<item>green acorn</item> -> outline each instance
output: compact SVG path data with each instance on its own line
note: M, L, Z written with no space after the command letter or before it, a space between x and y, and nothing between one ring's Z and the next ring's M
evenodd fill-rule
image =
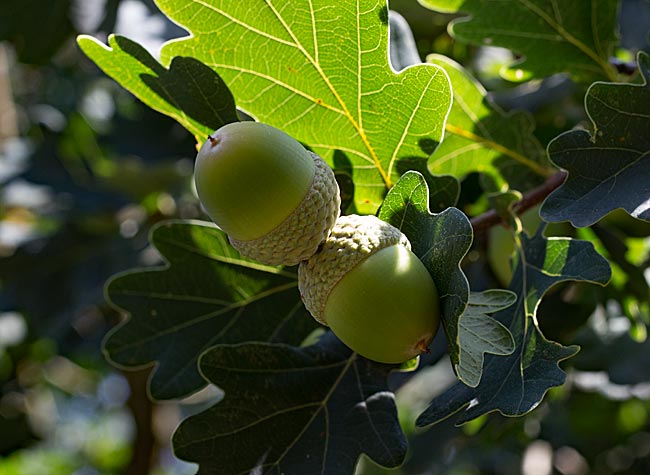
M299 288L305 305L315 319L332 330L346 345L366 358L384 363L402 363L427 350L438 329L440 316L438 292L432 278L425 266L411 250L410 242L401 231L373 216L350 215L339 218L319 251L299 266Z
M319 156L307 150L293 138L276 128L257 122L238 122L224 125L208 138L199 151L196 159L194 177L199 198L209 216L229 237L230 242L243 255L269 265L294 265L310 257L325 239L339 215L340 202L339 189L332 170Z

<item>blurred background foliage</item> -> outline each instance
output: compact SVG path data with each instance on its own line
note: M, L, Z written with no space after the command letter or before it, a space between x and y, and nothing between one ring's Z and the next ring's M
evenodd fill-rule
M157 264L161 258L147 245L149 227L162 219L203 217L190 182L196 143L177 123L148 109L104 75L76 48L74 37L83 32L101 38L114 31L142 43L153 55L164 40L184 33L165 19L150 0L0 0L0 475L192 474L196 468L174 458L168 440L179 421L220 396L214 388L177 402L154 403L146 396L147 369L128 373L107 365L100 350L102 337L122 318L103 302L103 284L110 275L133 267ZM362 460L358 473L435 474L650 474L650 343L645 337L650 312L647 290L650 273L648 226L613 214L590 230L569 230L569 234L593 239L614 263L614 280L604 289L573 283L556 287L539 308L539 319L546 336L560 342L581 344L582 352L568 363L568 384L556 389L527 417L512 419L492 414L459 428L449 421L417 432L413 422L430 400L453 381L441 338L416 375L395 374L393 380L403 426L410 439L410 456L404 467L388 472ZM537 120L536 134L542 143L579 124L588 124L583 105L584 90L561 75L519 85L504 82L496 72L513 54L497 48L475 48L455 42L446 31L452 17L425 10L413 0L392 0L389 5L408 19L421 57L434 52L447 55L469 68L503 109L528 109ZM649 50L650 1L622 0L619 20L621 43L612 60L625 67L639 49ZM464 265L474 291L502 285L488 263L491 235L479 235ZM459 206L472 216L488 208L479 175L470 175L463 181Z

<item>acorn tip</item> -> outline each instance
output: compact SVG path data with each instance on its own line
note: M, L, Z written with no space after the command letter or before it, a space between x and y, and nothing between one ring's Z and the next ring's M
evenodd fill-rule
M418 342L417 347L421 352L426 354L430 354L431 352L429 348L424 341L425 340L420 340L422 341Z

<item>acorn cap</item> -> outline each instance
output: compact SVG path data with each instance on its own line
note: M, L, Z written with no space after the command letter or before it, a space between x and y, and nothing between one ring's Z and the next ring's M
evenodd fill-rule
M339 188L332 170L323 159L313 152L307 151L314 161L315 171L311 186L299 206L281 223L274 229L260 238L249 240L239 240L229 237L231 244L243 255L267 265L295 265L311 257L327 237L330 230L340 215L340 197Z
M400 244L411 250L411 245L406 236L397 228L373 216L348 215L342 216L337 220L328 237L319 251L308 260L301 263L299 269L299 288L304 304L315 319L322 324L328 326L325 317L325 307L330 293L339 281L352 269L364 260L380 250L390 246Z

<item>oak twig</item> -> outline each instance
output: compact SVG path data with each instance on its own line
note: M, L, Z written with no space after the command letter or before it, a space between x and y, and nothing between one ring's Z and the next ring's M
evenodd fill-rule
M549 194L560 186L566 180L567 172L563 171L558 171L552 175L540 186L525 193L520 201L514 205L514 211L519 215L543 201ZM474 233L477 234L485 231L491 227L498 224L503 224L502 220L498 213L493 209L475 217L470 220Z

